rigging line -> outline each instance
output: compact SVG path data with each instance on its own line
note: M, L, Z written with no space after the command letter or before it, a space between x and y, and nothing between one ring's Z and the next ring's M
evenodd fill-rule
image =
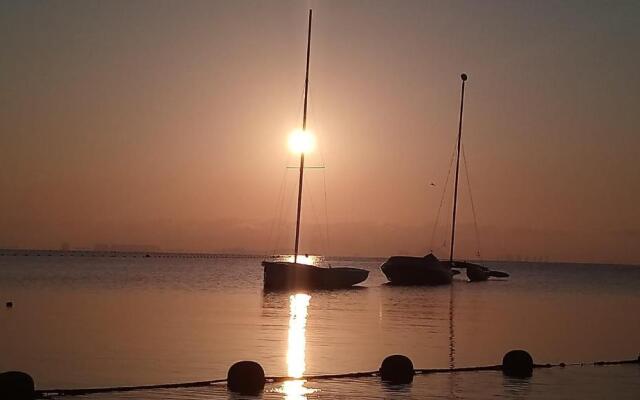
M324 218L325 230L324 234L325 256L329 255L330 251L329 229L328 208L327 196L326 177L326 162L324 152L322 146L318 145L318 151L321 163L324 168L322 170L323 187L324 195ZM314 109L319 107L315 106L311 111L310 116L314 122L314 126L318 128L318 132L323 132L322 125L320 122L316 123L315 114ZM316 132L317 138L319 136Z
M325 227L324 238L324 256L329 255L330 251L329 226L328 211L326 180L326 173L325 169L326 163L323 147L319 144L317 144L317 151L320 158L320 162L322 166L323 189L324 193L324 223ZM324 132L323 126L321 120L315 117L322 112L317 112L321 105L317 104L314 104L314 107L310 107L308 117L309 124L315 128L315 134L318 139L316 143L320 143L320 132Z
M324 192L325 212L325 225L326 247L326 256L330 256L331 254L329 231L328 205L327 198L326 172L323 169L323 188Z
M281 180L279 193L276 202L276 209L274 214L274 218L271 224L268 240L269 245L269 249L273 249L274 254L277 247L277 240L274 241L274 230L277 223L278 225L282 217L282 213L283 205L285 197L287 176L287 170L285 167Z
M326 163L324 153L319 146L319 153L321 161L321 165L325 168L322 168L322 178L324 201L324 220L325 230L324 234L325 238L325 256L331 255L330 254L331 249L330 244L329 228L328 207L328 203L326 177Z
M276 232L275 233L274 249L273 254L279 254L278 248L280 244L280 240L282 233L282 228L285 223L284 218L285 220L284 213L289 211L290 204L287 201L287 193L288 187L287 182L288 178L287 173L288 171L285 167L284 178L284 184L280 206L280 212L277 218ZM287 161L288 164L288 158Z
M283 212L289 212L291 204L286 201L287 177L287 168L285 167L284 175L283 179L282 196L278 204L280 213L277 208L277 218L272 226L277 226L275 234L275 238L274 242L270 242L270 247L273 243L273 253L276 254L279 250L278 248L282 234L282 227L284 223L283 218ZM298 102L298 111L297 115L302 115L304 104L305 88L302 84L300 91ZM289 164L289 158L288 156L285 166ZM269 237L271 238L271 232Z
M288 193L284 193L285 200L283 198L283 203L286 207L283 209L284 213L279 219L279 223L277 231L277 239L276 246L280 246L280 239L282 235L283 227L285 224L285 219L284 215L289 215L289 212L292 208L292 204L294 203L295 197L293 196L289 196L288 202L286 198ZM289 251L285 248L282 248L283 251ZM275 250L280 250L279 248Z
M472 195L472 190L470 181L469 170L467 162L466 154L464 148L464 144L462 144L462 149L463 161L467 183L472 212L473 216L475 233L476 237L477 255L479 257L481 256L480 239L474 202Z
M447 188L448 184L451 174L455 153L456 147L454 146L451 156L450 160L448 173L445 181L441 198L433 228L431 237L430 246L430 251L433 252L433 244L441 212L443 206Z
M321 228L320 217L319 219L318 215L313 198L313 191L309 189L308 194L309 202L310 202L313 215L316 226L317 227Z
M285 212L289 217L290 219L293 214L292 209L293 211L296 207L297 201L297 189L294 184L292 187L292 194L290 197L290 203L289 201L288 207ZM294 220L293 220L289 223L295 228L296 221ZM284 246L283 249L285 252L290 247ZM292 228L287 228L286 231L290 233L292 230ZM286 240L290 243L291 239L292 238L290 238ZM282 222L286 224L286 220ZM297 181L297 179L294 180Z

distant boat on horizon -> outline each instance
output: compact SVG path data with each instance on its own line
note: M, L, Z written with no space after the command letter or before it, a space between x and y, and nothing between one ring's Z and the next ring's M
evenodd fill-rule
M486 280L490 277L509 277L507 273L492 270L481 265L468 262L454 260L454 251L458 186L460 156L465 83L467 79L467 75L463 73L461 77L462 82L460 110L458 131L456 164L451 232L450 255L448 261L441 261L434 254L430 253L423 257L401 256L392 256L381 266L381 270L392 284L403 285L440 285L451 284L454 275L460 272L453 268L465 268L468 279L473 282Z
M292 261L272 260L266 260L262 262L264 269L264 289L331 289L348 288L364 281L368 277L369 271L362 269L347 267L336 267L324 268L299 262L299 243L302 202L305 148L300 147L300 157L296 222L294 253ZM308 35L307 46L303 120L301 134L306 134L307 107L309 80L309 70L311 35L312 12L310 8L309 15ZM305 257L304 262L309 257Z

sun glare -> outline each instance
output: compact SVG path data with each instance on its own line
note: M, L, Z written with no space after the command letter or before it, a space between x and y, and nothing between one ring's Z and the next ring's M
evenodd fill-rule
M291 151L295 153L308 153L314 150L315 144L315 136L311 132L302 130L297 128L289 137L288 144Z
M312 265L317 265L321 260L319 256L309 255L304 255L300 254L296 256L298 257L294 257L294 255L287 256L286 261L291 262L295 262L299 264Z

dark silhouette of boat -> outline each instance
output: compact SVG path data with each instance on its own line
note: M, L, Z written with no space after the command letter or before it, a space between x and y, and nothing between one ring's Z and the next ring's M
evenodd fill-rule
M301 215L305 151L301 149L300 154L296 226L293 262L281 261L263 261L264 273L264 289L333 289L348 288L367 279L369 271L350 267L332 267L326 268L297 262L298 258ZM308 90L309 86L309 70L311 35L312 10L309 10L308 38L307 43L304 100L302 132L306 132Z
M463 112L465 83L468 75L462 73L461 78L462 82L458 132L454 191L451 236L449 261L440 261L432 254L422 257L398 256L392 256L381 266L381 270L392 284L401 285L437 285L450 284L453 276L459 272L452 268L466 268L467 276L471 282L487 280L490 276L508 277L508 274L497 271L492 271L481 265L460 261L454 261L454 251L456 220L456 214L458 195L458 188Z
M489 277L505 278L509 277L509 274L504 272L491 270L484 266L477 264L467 262L455 261L455 268L465 268L468 279L472 282L485 281L489 279Z
M452 269L450 264L439 260L431 253L424 257L400 256L391 256L380 268L390 282L395 285L428 285L432 286L450 284L453 276L459 272Z
M264 287L267 289L335 289L348 288L365 280L368 276L368 271L362 269L347 267L334 267L328 268L298 263L277 261L263 261L264 271Z

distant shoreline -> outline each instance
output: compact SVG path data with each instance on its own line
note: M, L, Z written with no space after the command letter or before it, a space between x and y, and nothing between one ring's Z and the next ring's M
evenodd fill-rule
M36 249L0 249L0 257L10 257L14 256L31 257L85 257L134 258L186 258L201 259L234 258L248 258L259 259L267 257L271 255L250 253L214 253L207 252L135 251L101 250L84 250L80 249L68 250ZM553 264L594 265L636 267L640 267L638 264L627 263L587 262L565 261L537 261L515 260L491 260L465 259L468 261L487 263L511 263L534 264ZM325 256L326 261L352 261L356 260L369 261L384 261L388 257L370 256Z

